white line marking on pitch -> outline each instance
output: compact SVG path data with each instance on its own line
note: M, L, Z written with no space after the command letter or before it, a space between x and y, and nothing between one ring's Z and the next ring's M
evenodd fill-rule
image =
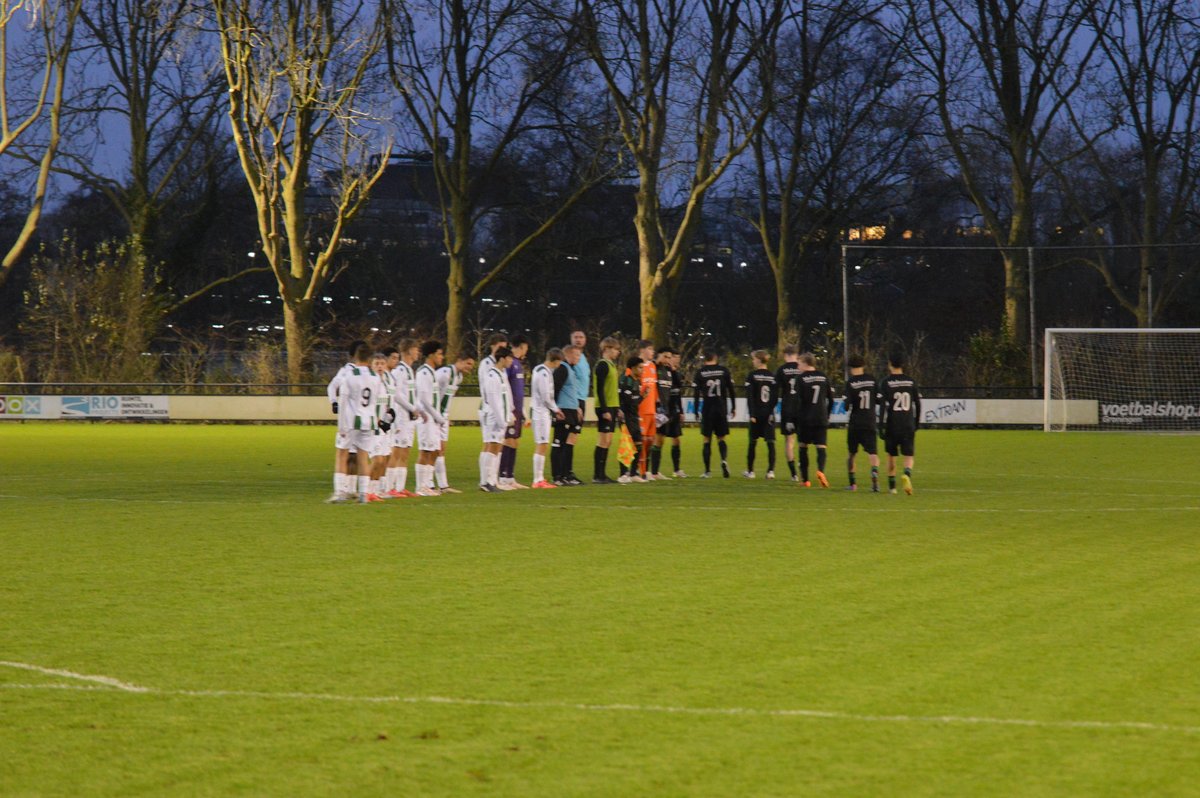
M765 717L788 717L874 723L1010 726L1034 728L1154 731L1187 734L1200 734L1200 726L1181 725L1138 721L1039 720L1031 719L941 715L870 714L808 709L780 709L741 707L700 707L629 704L591 704L587 703L460 698L440 696L361 696L321 693L230 690L204 690L162 689L134 686L109 677L84 675L22 663L0 661L0 665L95 682L87 685L55 683L47 684L0 684L0 688L18 690L61 690L129 692L160 696L210 698L240 698L376 704L420 704L521 709L552 709L591 712L668 714L702 716Z
M122 691L144 693L153 691L149 688L135 685L111 677L100 675L89 675L63 669L48 668L32 664L8 661L0 661L0 666L29 671L99 684Z

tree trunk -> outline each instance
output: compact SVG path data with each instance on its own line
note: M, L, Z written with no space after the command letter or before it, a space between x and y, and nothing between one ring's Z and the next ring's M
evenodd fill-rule
M446 314L447 341L445 347L445 353L448 362L462 352L466 339L466 326L471 303L470 298L470 291L467 285L465 260L451 256L449 266L449 275L447 279L448 293L448 302Z
M772 271L775 283L777 304L776 317L777 338L776 343L777 354L782 358L782 348L792 342L788 340L791 331L792 309L792 300L790 292L791 261L786 254L782 253L773 267Z
M672 293L664 275L664 269L653 263L648 271L644 265L641 271L640 288L641 331L642 337L654 342L656 347L666 346L668 342L672 305Z
M287 355L287 380L292 386L289 392L299 394L304 391L299 385L311 377L311 330L313 311L312 300L297 299L284 301L284 320Z
M1008 249L1003 252L1003 258L1005 278L1005 324L1012 341L1018 346L1028 350L1029 344L1029 303L1027 274L1028 266L1027 255L1024 250Z

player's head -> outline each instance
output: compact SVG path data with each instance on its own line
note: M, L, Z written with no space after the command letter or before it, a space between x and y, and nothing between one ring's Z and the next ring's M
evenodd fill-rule
M513 355L513 350L508 346L499 346L493 354L497 368L502 370L507 368L512 363Z
M816 366L816 359L813 353L809 352L804 352L798 356L798 363L806 370L815 370Z
M638 356L644 361L653 361L654 357L654 346L653 342L647 339L641 339L637 345Z
M758 349L751 352L751 359L753 364L758 368L764 368L769 360L769 353L764 349Z
M564 357L563 350L558 347L553 347L548 349L545 356L545 361L546 365L555 367L562 362Z
M422 358L428 363L435 366L440 366L444 359L444 352L442 342L435 340L427 340L421 347L420 353Z
M529 346L529 342L528 337L521 333L517 333L510 337L509 346L512 352L512 357L517 358L524 358L527 353Z
M703 355L703 360L705 364L714 365L719 361L719 353L715 350L706 350Z
M847 361L847 365L852 374L859 375L863 374L865 369L865 359L860 353L852 353Z
M455 367L460 373L465 374L469 373L475 366L475 358L468 354L463 353L458 355L455 361Z
M400 351L397 347L391 346L383 348L382 353L386 359L386 365L389 370L394 369L399 363L401 358Z
M902 371L906 364L906 359L903 352L897 351L892 351L888 357L888 364L890 369L896 372Z
M799 353L799 347L795 344L788 344L781 350L785 361L791 363L796 363Z
M365 346L369 349L370 348L366 341L359 339L352 341L347 348L347 353L351 360L356 360L355 356L360 346Z
M601 356L611 360L619 355L621 348L620 343L615 337L609 336L601 340L600 345Z
M570 344L562 348L563 356L564 361L569 365L573 366L579 362L581 355L581 351L579 347L573 344Z
M368 365L372 352L371 348L366 341L361 340L356 342L355 348L351 351L351 358L356 364L363 365Z
M504 331L498 331L490 334L486 340L486 346L490 354L494 357L496 349L502 346L507 346L509 341L509 336Z
M575 328L570 333L570 343L582 350L586 344L587 337L585 332L579 328Z
M398 347L403 360L408 363L415 361L420 355L420 342L415 339L409 338L402 339Z
M371 370L379 374L387 370L388 366L388 356L381 351L373 354L371 358Z
M675 350L668 346L657 350L656 355L656 362L669 366L673 363L672 357Z
M643 360L637 356L630 356L626 362L626 369L634 376L640 375Z

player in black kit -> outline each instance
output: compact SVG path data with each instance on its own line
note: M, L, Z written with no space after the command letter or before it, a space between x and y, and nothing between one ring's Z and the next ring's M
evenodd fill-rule
M668 438L673 439L673 455L675 459L675 470L679 472L679 438L681 434L682 422L681 414L676 414L673 391L680 378L674 368L674 350L669 346L656 350L657 383L660 408L664 417L659 423L656 430L656 436L650 452L650 479L671 479L660 473L663 446Z
M816 446L817 464L815 475L820 487L829 488L829 482L824 472L827 454L827 430L833 401L828 378L816 368L815 355L806 352L800 356L799 362L802 372L800 384L800 427L799 436L800 450L799 454L801 483L805 488L811 486L808 476L808 445Z
M798 363L799 348L792 343L783 348L784 363L776 372L776 382L781 404L781 428L785 443L785 455L793 483L798 481L795 457L795 444L800 425L799 389L802 372Z
M775 447L774 412L777 399L777 388L774 374L766 368L769 356L766 350L759 349L751 353L752 362L755 368L748 375L745 383L750 420L746 478L755 478L754 467L757 440L761 438L765 441L768 454L768 468L766 479L774 479Z
M846 385L846 403L848 412L847 435L848 455L847 464L849 480L848 490L857 491L855 457L860 446L870 458L872 492L879 492L876 433L877 384L873 376L865 373L865 361L861 355L853 354L847 361L850 371L850 375Z
M905 461L901 484L906 494L913 494L911 477L915 451L915 432L919 426L920 408L920 397L914 380L903 373L904 357L899 353L893 353L889 358L889 375L883 382L880 393L880 433L884 440L888 459L889 493L896 493L896 455L904 455Z
M697 371L694 381L695 412L700 418L702 436L704 440L702 451L704 466L703 478L710 477L711 437L717 436L723 476L728 479L727 450L725 439L729 432L729 419L733 417L735 405L735 395L731 375L727 368L718 364L718 354L708 350L704 356L704 365Z

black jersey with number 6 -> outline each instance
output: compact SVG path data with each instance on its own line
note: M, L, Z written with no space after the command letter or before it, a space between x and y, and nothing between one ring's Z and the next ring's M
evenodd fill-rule
M848 428L874 431L876 427L877 383L871 374L851 375L846 386L846 403L849 416L848 421Z
M913 379L903 374L892 374L883 380L880 396L880 421L888 435L895 437L913 432L919 427L920 399L917 387Z
M747 376L745 385L747 393L748 412L751 418L759 419L772 415L777 399L777 388L774 374L766 369L756 369Z

